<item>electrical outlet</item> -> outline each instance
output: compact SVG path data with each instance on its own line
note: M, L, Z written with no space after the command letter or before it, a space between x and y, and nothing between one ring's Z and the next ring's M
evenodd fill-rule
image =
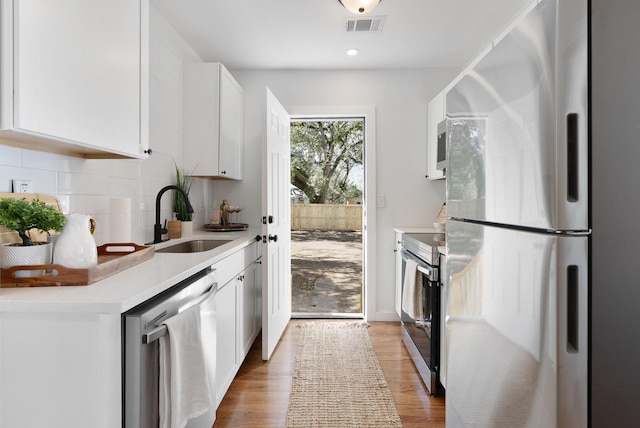
M12 179L13 185L13 193L32 193L32 185L30 180Z

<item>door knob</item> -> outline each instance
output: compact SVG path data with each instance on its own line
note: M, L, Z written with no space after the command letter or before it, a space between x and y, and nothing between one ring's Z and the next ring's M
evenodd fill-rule
M277 242L278 238L278 236L276 235L269 235L269 241L272 241Z

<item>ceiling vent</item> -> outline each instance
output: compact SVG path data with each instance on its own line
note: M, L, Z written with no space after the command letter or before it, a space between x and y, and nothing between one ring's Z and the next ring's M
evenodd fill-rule
M355 18L351 17L345 18L344 23L346 32L378 32L382 31L386 18L386 16L374 16L376 17L359 18Z

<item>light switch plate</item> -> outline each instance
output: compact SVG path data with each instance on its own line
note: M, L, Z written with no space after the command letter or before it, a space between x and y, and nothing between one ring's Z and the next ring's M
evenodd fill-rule
M13 188L13 193L32 193L32 185L30 180L14 179L12 180Z
M378 208L382 208L386 207L386 198L385 194L378 194L377 197L377 204L376 204Z

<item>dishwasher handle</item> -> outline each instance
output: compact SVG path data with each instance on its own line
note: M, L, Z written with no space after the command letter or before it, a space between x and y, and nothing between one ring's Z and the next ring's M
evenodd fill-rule
M167 334L168 330L166 324L162 324L157 327L149 332L142 335L142 344L149 344L157 340L161 337ZM188 307L199 304L208 298L217 291L218 283L214 282L193 304Z

